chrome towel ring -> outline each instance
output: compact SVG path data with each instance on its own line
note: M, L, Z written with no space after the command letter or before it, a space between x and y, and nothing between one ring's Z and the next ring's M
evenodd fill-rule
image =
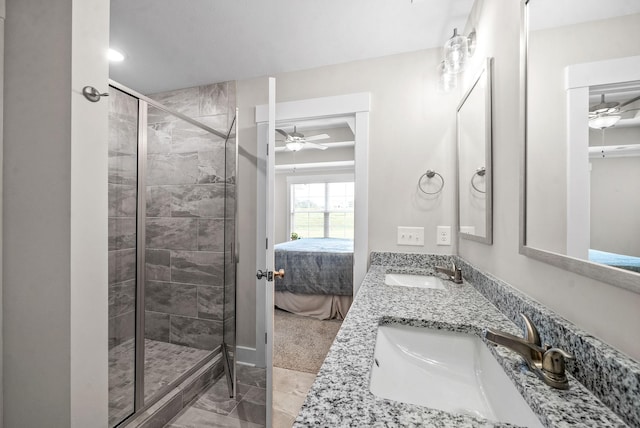
M418 186L419 188L423 193L433 195L441 192L444 186L445 181L441 174L433 170L428 170L419 178L418 182ZM421 182L425 176L428 180L432 178L437 175L440 178L441 184L439 188L434 192L429 192L423 189Z
M475 190L480 193L486 193L486 191L484 191L475 186L474 180L476 176L483 177L484 177L486 173L486 169L483 165L482 167L477 168L471 179L471 184L474 190Z

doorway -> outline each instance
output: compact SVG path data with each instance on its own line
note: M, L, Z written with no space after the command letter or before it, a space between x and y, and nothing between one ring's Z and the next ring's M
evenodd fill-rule
M352 275L352 296L356 294L367 268L368 246L368 223L367 219L368 203L368 128L370 96L367 92L340 96L312 99L274 104L271 109L266 105L256 106L256 121L258 132L258 152L267 156L267 144L271 141L270 147L277 147L274 140L276 126L295 126L302 121L311 120L321 121L340 117L345 118L352 130L354 143L352 168L353 172L354 215ZM257 314L257 337L262 337L261 331L267 339L263 345L259 340L256 347L257 361L263 361L267 368L267 411L270 418L273 389L273 322L274 317L273 288L265 287L261 280L255 285L258 291L256 308ZM257 246L257 261L259 266L276 267L273 259L267 261L267 254L273 254L273 246L276 241L272 238L270 243L267 239L267 248ZM258 170L258 189L266 189L264 195L274 195L275 178L269 180L269 170ZM275 204L259 197L257 215L258 219L274 218L274 212L268 213L266 208ZM266 229L259 224L257 242L264 242L268 235ZM264 164L275 163L263 157ZM291 165L281 169L294 169Z

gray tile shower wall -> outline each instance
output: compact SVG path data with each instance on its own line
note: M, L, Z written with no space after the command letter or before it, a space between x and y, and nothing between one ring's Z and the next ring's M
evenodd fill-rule
M567 361L567 370L606 405L631 426L640 426L640 363L635 361L589 334L504 282L480 271L461 258L457 258L463 271L463 277L468 281L514 323L524 329L520 313L527 314L538 329L543 343L562 348L576 357L574 361Z
M136 99L110 87L109 109L108 161L109 169L108 184L109 188L108 213L108 262L109 284L109 349L133 338L135 327L134 307L135 303L136 221L137 140L138 104Z
M230 191L226 189L235 183L235 170L226 169L227 146L223 139L156 108L150 108L148 112L147 184L146 271L145 305L146 317L145 334L147 338L204 349L213 349L222 342L225 295L225 234L233 231L233 226L228 224L234 218L227 215ZM208 126L226 134L236 113L235 81L177 90L149 96L175 111L196 119ZM114 244L123 240L117 234L113 239Z

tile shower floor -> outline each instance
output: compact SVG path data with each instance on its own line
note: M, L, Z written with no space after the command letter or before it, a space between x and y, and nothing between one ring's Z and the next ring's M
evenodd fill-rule
M153 340L145 339L145 399L150 397L181 375L210 353L210 351ZM109 427L113 426L133 412L134 386L135 371L134 366L134 358L135 350L133 338L109 350Z

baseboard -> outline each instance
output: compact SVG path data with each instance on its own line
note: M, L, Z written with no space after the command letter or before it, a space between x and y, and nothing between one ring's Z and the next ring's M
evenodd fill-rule
M255 366L257 361L256 360L257 354L255 348L252 348L240 346L236 346L237 360L236 358L237 363L251 366Z

